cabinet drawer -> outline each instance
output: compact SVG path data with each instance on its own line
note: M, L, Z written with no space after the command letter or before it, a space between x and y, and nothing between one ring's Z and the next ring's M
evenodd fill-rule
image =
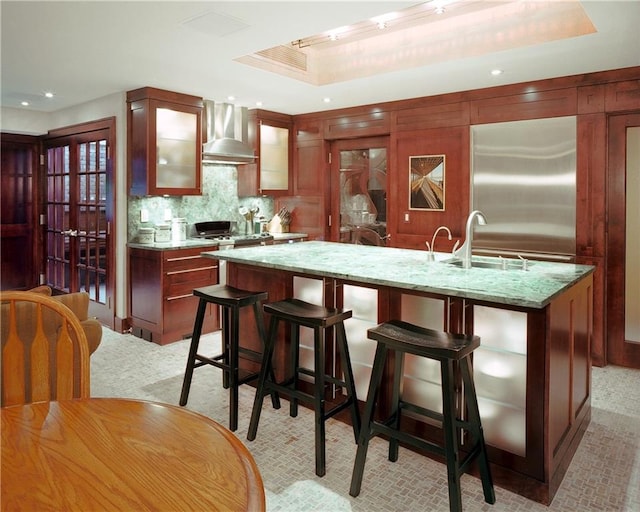
M164 321L166 325L170 325L172 329L180 325L192 327L196 316L199 299L191 294L184 296L175 296L167 297L164 302ZM215 314L214 310L217 306L209 304L206 311L205 322L210 316Z
M218 284L217 276L216 278L198 279L189 280L173 284L165 288L163 296L166 298L170 298L177 296L192 295L193 289Z
M218 261L210 258L204 258L200 255L204 248L195 248L193 249L185 249L168 251L164 251L163 256L163 268L165 272L184 270L213 265L218 265Z
M196 268L165 272L165 283L170 289L177 285L199 282L204 282L210 284L215 284L218 279L218 268L217 264L209 264L209 265Z

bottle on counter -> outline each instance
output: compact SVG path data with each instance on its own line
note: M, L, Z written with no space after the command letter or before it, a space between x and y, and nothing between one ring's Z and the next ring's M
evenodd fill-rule
M264 217L258 217L260 218L254 220L254 234L259 234L263 232L264 230L264 226L266 223L266 221Z

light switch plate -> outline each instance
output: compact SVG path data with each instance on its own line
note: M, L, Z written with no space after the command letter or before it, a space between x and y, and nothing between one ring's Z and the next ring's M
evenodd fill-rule
M148 222L149 220L149 214L147 209L141 209L140 212L140 221L143 222Z

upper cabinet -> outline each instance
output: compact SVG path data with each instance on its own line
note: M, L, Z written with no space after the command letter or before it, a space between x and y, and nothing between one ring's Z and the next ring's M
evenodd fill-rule
M238 168L238 193L239 197L262 195L282 196L290 194L292 181L291 177L292 171L292 139L291 135L292 121L290 116L273 112L257 109L249 111L249 121L248 132L249 144L254 148L257 158L257 163L242 166Z
M203 104L203 98L146 87L127 92L128 115L127 113L129 194L137 196L152 195L200 195L201 191Z

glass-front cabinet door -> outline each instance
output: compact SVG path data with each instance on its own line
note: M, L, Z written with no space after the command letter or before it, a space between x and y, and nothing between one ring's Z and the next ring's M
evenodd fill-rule
M259 161L260 171L260 190L270 190L287 191L289 188L289 128L273 126L262 123L260 126L260 157Z
M197 187L197 175L196 168L199 149L197 145L198 129L198 117L196 113L182 112L167 108L156 108L156 146L157 146L155 187L160 189L183 188L193 189Z
M333 197L338 198L339 206L333 209L333 217L338 216L337 229L333 227L332 238L341 242L368 245L386 245L387 235L386 223L387 215L387 147L385 138L363 139L351 141L338 141L332 145L332 181L334 189Z
M160 195L201 195L202 145L202 124L203 102L202 98L145 87L127 93L128 114L128 159L129 193L135 196Z

